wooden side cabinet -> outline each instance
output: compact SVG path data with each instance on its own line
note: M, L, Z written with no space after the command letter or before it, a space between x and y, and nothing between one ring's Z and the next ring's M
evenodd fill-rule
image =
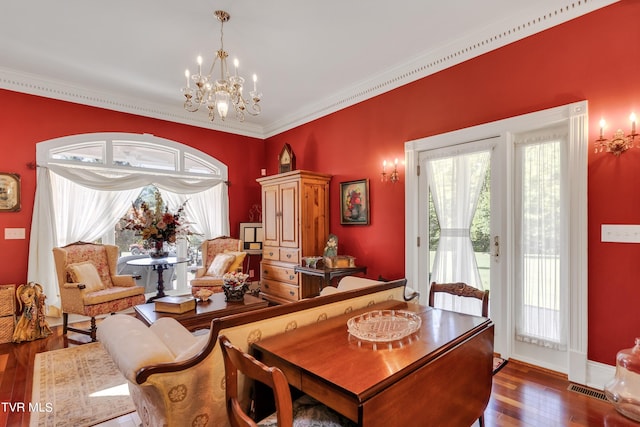
M312 278L301 275L294 271L294 266L301 264L301 257L322 255L329 233L329 189L330 175L306 171L297 170L258 179L262 187L262 210L264 239L260 278L262 297L275 303L284 303L319 295L320 283Z

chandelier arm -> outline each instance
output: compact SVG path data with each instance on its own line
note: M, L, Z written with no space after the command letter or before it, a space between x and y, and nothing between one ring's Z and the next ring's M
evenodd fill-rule
M214 57L214 59L207 75L207 76L210 80L211 78L212 77L214 72L215 66L218 60L218 56L217 53Z

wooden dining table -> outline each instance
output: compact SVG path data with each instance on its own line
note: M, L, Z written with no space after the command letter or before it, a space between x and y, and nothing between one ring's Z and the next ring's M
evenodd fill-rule
M416 425L469 426L482 415L488 403L492 385L492 373L494 326L490 319L443 310L401 301L390 300L260 340L252 345L253 354L266 365L278 367L284 372L291 386L313 397L362 426L409 426ZM347 321L351 318L374 310L401 310L415 313L421 320L421 326L416 332L399 340L384 342L372 342L356 338L347 331Z

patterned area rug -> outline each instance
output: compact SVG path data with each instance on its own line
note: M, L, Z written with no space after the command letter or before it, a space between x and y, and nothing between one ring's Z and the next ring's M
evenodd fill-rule
M130 397L126 381L115 365L111 358L99 342L36 354L35 359L32 397L31 404L30 427L79 426L91 426L123 415L136 410Z

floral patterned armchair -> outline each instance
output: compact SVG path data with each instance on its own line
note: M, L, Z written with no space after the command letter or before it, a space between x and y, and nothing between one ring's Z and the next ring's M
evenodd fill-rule
M222 277L225 272L232 272L242 268L244 260L246 256L246 252L242 251L242 241L238 239L232 238L225 236L221 236L203 242L201 246L203 261L203 266L196 271L195 278L191 280L191 292L195 296L200 289L207 289L213 292L222 292L222 287L223 281Z
M60 248L54 248L53 252L57 273L63 316L63 335L69 330L91 336L92 341L96 341L96 315L111 314L145 302L144 287L136 286L133 276L116 275L116 268L118 257L118 246L76 242ZM79 329L68 326L68 313L87 316L91 318L91 325L90 330Z

